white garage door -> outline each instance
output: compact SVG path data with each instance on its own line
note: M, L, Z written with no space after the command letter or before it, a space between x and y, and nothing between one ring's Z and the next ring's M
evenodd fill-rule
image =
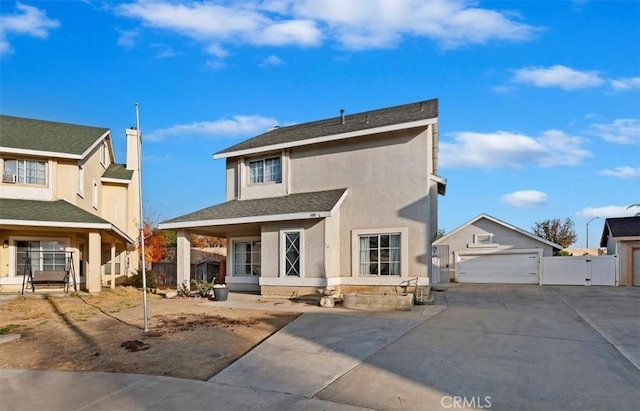
M495 254L473 255L461 255L456 268L456 281L463 283L504 283L539 284L539 253L522 253L520 254Z

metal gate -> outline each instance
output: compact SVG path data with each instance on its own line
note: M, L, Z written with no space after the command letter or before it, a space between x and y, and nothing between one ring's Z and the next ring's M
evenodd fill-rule
M449 245L438 245L432 247L432 275L430 279L430 285L447 284L450 282L450 276Z
M618 285L617 266L617 256L588 256L568 257L542 257L540 281L540 285L602 285L613 286Z

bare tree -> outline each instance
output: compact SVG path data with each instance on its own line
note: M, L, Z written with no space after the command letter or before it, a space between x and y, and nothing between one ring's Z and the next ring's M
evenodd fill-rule
M577 240L577 235L575 229L575 222L569 217L563 221L558 218L544 220L540 222L536 222L532 228L533 233L552 242L559 244L564 248L567 248Z
M640 203L635 203L637 204L633 204L627 207L627 209L632 209L630 208L636 207L640 208ZM638 212L633 216L640 216L640 212Z

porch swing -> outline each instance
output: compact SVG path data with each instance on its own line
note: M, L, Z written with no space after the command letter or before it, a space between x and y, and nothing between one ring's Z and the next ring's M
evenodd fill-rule
M24 294L26 289L31 288L31 292L35 292L36 286L61 286L66 294L72 282L74 291L78 291L77 283L72 255L71 251L64 251L65 265L65 270L33 270L31 255L27 254L25 257L25 274L23 277L22 294ZM46 253L50 253L53 260L62 252L57 251L55 252L41 252L42 258Z

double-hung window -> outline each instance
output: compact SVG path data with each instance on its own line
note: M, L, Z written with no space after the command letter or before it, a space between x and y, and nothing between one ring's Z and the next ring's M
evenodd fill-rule
M250 171L249 174L250 184L275 183L281 182L281 160L278 156L273 158L268 158L249 162L249 167Z
M401 237L400 233L391 233L387 234L372 234L359 236L359 275L401 275Z
M66 269L66 262L65 243L58 241L22 241L20 240L15 242L16 252L16 275L26 275L30 266L32 272L37 271L61 271Z
M258 240L254 240L250 241L233 241L233 275L246 276L260 276L261 272L261 242Z
M3 181L10 179L17 183L33 185L41 185L43 186L47 184L47 162L38 160L16 159L4 159Z

